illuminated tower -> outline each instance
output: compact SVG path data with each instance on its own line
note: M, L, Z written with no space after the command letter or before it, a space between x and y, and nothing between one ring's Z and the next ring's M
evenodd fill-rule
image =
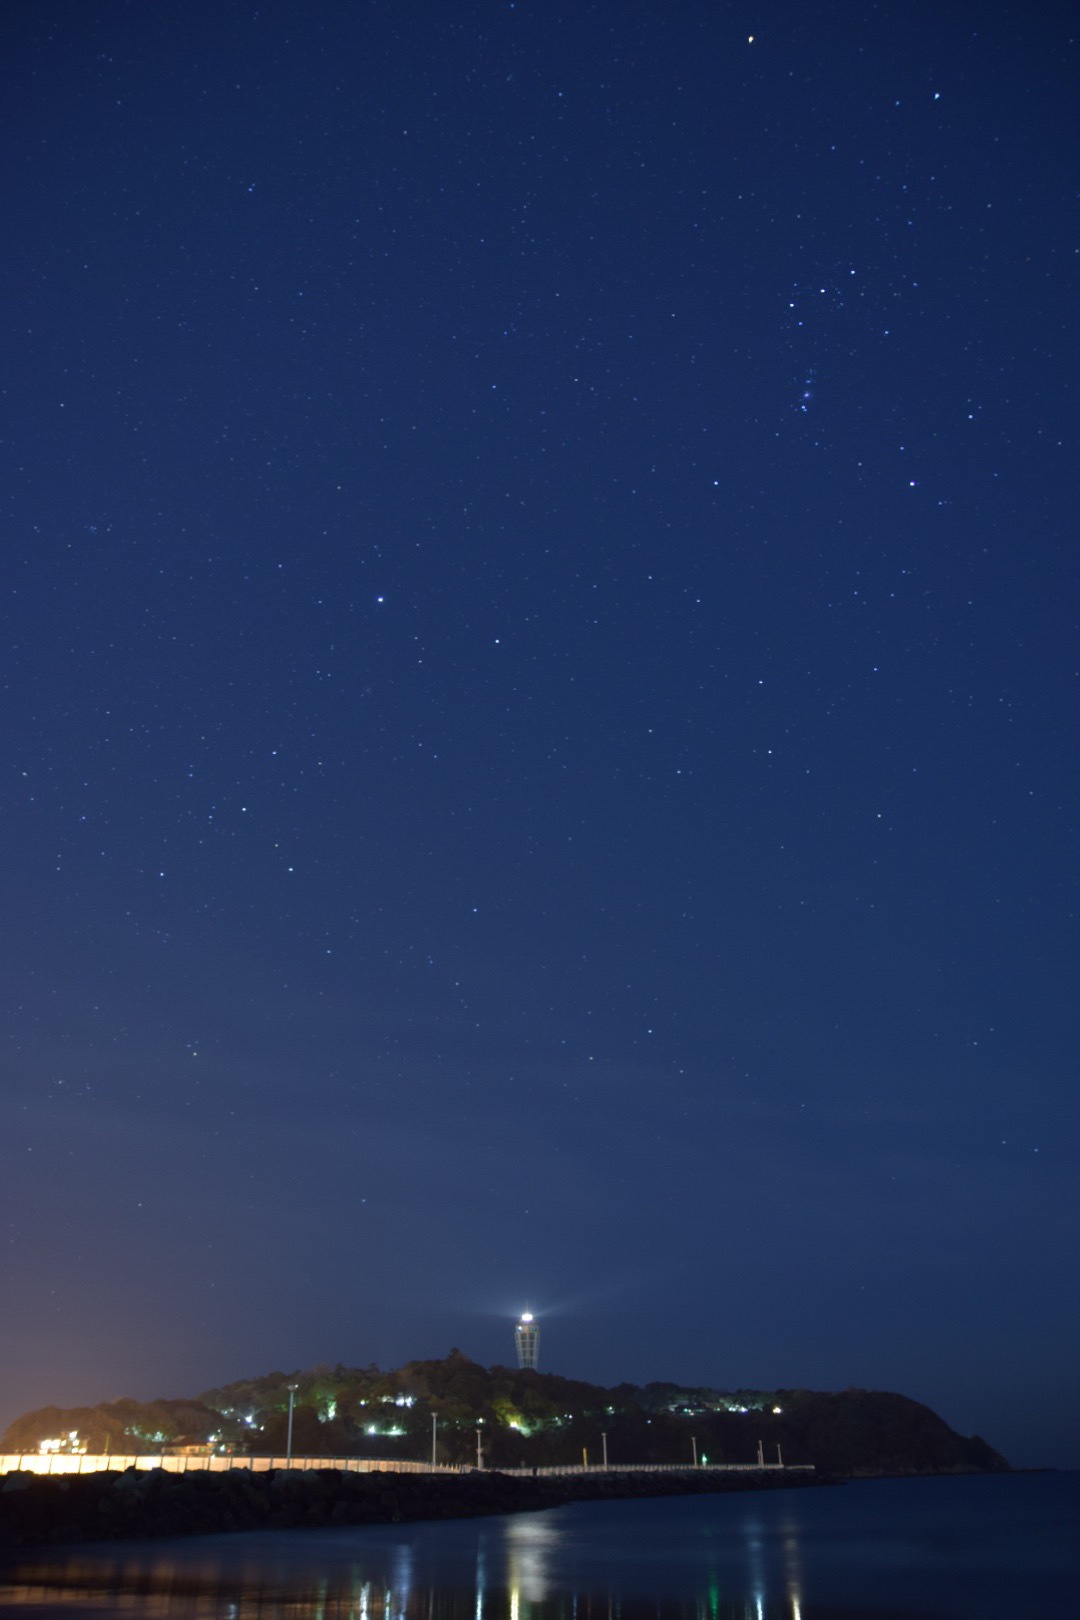
M515 1328L514 1333L519 1369L537 1369L540 1331L530 1311L525 1310Z

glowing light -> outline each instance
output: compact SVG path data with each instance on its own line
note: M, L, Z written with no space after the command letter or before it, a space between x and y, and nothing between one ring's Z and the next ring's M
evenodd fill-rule
M63 1436L46 1438L39 1442L39 1455L56 1455L61 1453L75 1455L84 1455L87 1451L86 1442L80 1443L78 1431L69 1431Z

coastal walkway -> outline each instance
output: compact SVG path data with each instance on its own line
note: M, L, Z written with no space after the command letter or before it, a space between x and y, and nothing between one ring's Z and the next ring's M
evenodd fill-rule
M121 1454L0 1454L0 1475L18 1472L46 1475L84 1474L159 1469L172 1473L249 1471L264 1474L280 1470L336 1470L344 1472L453 1476L490 1472L519 1477L551 1477L641 1474L813 1474L815 1466L772 1463L701 1465L642 1464L501 1468L477 1470L473 1467L398 1460L333 1457L145 1453Z

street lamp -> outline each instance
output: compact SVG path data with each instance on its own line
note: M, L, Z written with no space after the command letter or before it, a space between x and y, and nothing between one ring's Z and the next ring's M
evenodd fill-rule
M287 1467L291 1468L293 1437L293 1421L295 1394L299 1387L297 1383L288 1384L289 1398L287 1438Z
M482 1430L481 1425L484 1420L480 1419L477 1424L476 1442L477 1450L477 1458L476 1465L477 1469L482 1469L483 1465L482 1440Z

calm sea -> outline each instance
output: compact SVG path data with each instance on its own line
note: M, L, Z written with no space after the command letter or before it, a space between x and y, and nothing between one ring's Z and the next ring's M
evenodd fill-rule
M70 1549L0 1568L0 1617L31 1611L38 1617L168 1616L172 1620L493 1620L857 1620L900 1620L904 1617L1039 1620L1080 1614L1080 1473L874 1481L832 1488L581 1505L502 1518L327 1531L270 1532Z

